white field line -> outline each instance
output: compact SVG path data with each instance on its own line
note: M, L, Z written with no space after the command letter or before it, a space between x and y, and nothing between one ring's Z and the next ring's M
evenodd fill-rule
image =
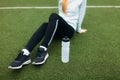
M87 8L120 8L120 6L87 6Z
M49 6L17 6L15 7L0 7L0 9L56 9L58 7L56 6L51 6L53 7ZM120 8L120 6L87 6L87 8Z
M49 6L20 6L16 7L0 7L0 9L53 9L58 7L55 6L51 7Z

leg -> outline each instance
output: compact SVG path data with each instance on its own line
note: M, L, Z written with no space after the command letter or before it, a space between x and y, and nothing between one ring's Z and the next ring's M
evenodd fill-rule
M55 33L58 26L58 16L57 16L54 14L52 14L49 19L48 26L46 29L44 38L42 43L40 47L39 49L38 47L38 53L37 51L36 57L33 62L32 64L37 65L43 64L46 60L48 57L49 56L47 52L47 48L50 44L53 38Z
M47 47L49 46L54 36L55 34L55 36L59 36L63 37L68 36L69 38L73 38L72 37L74 33L74 30L71 26L67 24L65 20L61 18L58 14L54 13L52 14L51 15L49 19L48 26L45 33L45 36L41 45Z
M41 45L47 47L49 46L53 38L58 26L58 19L59 21L58 15L57 17L55 13L54 13L50 15L47 29L46 28L45 36Z
M59 22L57 30L55 34L55 37L58 38L62 38L66 36L70 38L72 38L74 34L75 30L67 23L66 22L65 20L60 17L59 20Z
M73 38L72 37L74 33L74 29L69 25L58 15L54 13L52 14L51 15L49 19L48 26L49 27L47 27L43 41L39 49L38 50L36 57L33 62L32 64L36 65L43 64L46 60L48 57L47 49L44 48L47 48L49 46L54 36L54 35L63 36L61 37L68 36L69 38Z
M44 35L46 31L46 29L48 25L48 23L43 23L37 30L33 35L29 41L28 42L26 46L25 45L25 49L27 49L30 53L36 45L40 42Z

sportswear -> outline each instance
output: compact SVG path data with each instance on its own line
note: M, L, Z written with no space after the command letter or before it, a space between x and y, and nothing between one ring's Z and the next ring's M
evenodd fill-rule
M58 2L58 6L59 14L67 23L73 27L75 31L80 32L81 28L81 27L85 13L86 9L86 0L68 0L67 11L66 9L67 14L64 13L62 9L62 0L59 0Z

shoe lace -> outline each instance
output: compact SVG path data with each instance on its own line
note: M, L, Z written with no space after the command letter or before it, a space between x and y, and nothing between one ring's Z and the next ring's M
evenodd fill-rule
M45 55L46 51L44 49L40 48L39 48L36 56L41 57L43 57Z

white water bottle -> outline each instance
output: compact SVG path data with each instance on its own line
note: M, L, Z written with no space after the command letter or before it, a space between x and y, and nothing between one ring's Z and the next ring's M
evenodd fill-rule
M69 62L69 58L70 48L70 40L66 35L62 40L62 44L61 55L61 59L63 63L65 63Z

